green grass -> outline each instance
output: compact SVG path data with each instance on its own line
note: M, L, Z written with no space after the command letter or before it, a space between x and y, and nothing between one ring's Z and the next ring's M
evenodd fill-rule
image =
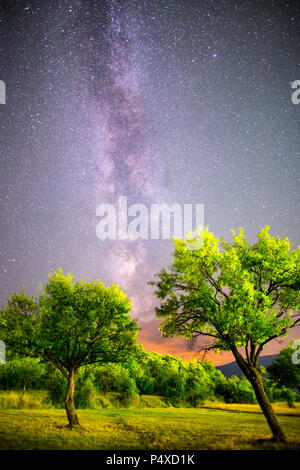
M113 450L134 449L173 450L194 449L300 449L300 417L279 415L279 419L288 437L289 443L283 447L268 441L260 442L260 440L271 438L270 432L264 417L261 413L255 412L232 410L235 411L202 408L198 409L169 408L123 409L107 409L98 410L79 410L78 415L80 419L81 425L72 429L66 426L67 422L64 410L45 409L41 410L0 410L0 449L109 449Z
M283 447L270 442L270 431L258 405L238 404L228 404L207 401L200 409L167 407L162 397L152 396L135 397L123 403L118 393L109 393L105 395L99 395L97 402L100 409L78 411L81 426L71 429L67 426L67 419L64 409L54 409L49 402L47 392L39 391L29 391L25 393L14 391L0 391L0 449L153 449L157 450L168 449L278 449L282 448L293 449L300 449L300 403L296 403L296 408L290 408L284 403L275 403L273 406L288 437L288 444Z
M213 402L207 401L203 407L210 409L214 409L218 410L242 412L255 413L262 413L261 409L259 405L247 404L230 404L217 402ZM300 416L300 402L294 404L295 408L290 408L287 403L272 403L272 407L277 415L294 416Z
M13 409L43 409L52 407L49 402L48 395L48 391L29 391L25 392L17 391L0 391L0 410Z
M48 391L38 390L22 392L23 391L0 391L0 410L15 409L38 409L61 408L58 406L53 406L49 400ZM111 408L109 409L132 408L163 408L168 407L163 398L163 397L147 395L139 396L137 395L131 398L124 400L122 400L120 393L110 392L106 394L99 394L95 400L95 402L91 408L102 409Z

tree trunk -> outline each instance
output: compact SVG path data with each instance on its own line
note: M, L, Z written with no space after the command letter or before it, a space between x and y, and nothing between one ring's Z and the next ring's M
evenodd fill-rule
M286 437L283 430L280 425L276 415L264 389L261 373L259 371L255 371L248 379L252 385L258 402L273 434L273 440L279 442L286 442Z
M79 422L78 417L76 413L74 402L74 392L75 376L75 372L76 371L72 370L69 373L68 382L65 400L65 406L68 419L69 423L70 426L77 425L79 425Z

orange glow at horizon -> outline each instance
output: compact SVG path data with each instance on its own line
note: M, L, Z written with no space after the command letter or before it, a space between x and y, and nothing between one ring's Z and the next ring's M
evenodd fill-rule
M154 352L166 355L168 354L179 357L184 360L203 359L203 352L200 352L196 349L189 349L187 342L185 340L173 338L163 339L159 338L157 342L154 338L148 338L147 332L143 329L139 334L138 343L143 345L147 353ZM205 359L211 361L215 365L222 365L235 360L233 356L230 352L221 352L218 354L212 351L210 351L205 354Z
M187 342L183 339L179 338L169 338L165 339L161 337L158 330L153 329L153 323L150 322L147 329L147 323L144 328L139 333L137 342L143 345L147 353L154 352L162 354L168 354L182 358L184 360L203 359L203 352L200 352L196 349L189 349ZM282 348L286 346L294 339L299 338L299 331L295 330L290 332L290 335L286 338L271 342L263 351L261 356L274 354L278 354ZM217 353L213 351L210 351L205 354L205 359L211 361L216 366L223 365L236 360L231 352L223 352Z

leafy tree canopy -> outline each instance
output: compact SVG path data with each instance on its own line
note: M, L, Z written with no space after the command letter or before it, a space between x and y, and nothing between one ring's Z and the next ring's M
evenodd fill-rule
M137 326L135 321L129 316L131 305L125 294L114 285L106 288L101 281L91 282L74 282L71 274L65 275L60 271L49 275L49 280L37 299L27 296L24 291L20 294L16 293L8 300L7 307L1 311L0 320L0 336L5 342L7 346L25 355L36 357L54 365L69 380L66 395L66 408L70 425L78 424L78 419L74 407L74 388L76 371L82 366L99 362L114 362L126 358L134 346L137 333Z
M271 237L268 225L259 233L257 243L249 246L241 228L238 235L232 229L233 243L215 237L206 228L202 250L188 250L188 240L175 240L175 255L170 271L162 270L159 274L160 281L152 283L158 287L157 294L162 301L161 305L157 310L157 315L162 318L161 325L162 333L165 337L179 335L193 341L200 336L206 336L213 339L208 349L228 350L244 347L253 364L257 364L258 357L264 346L274 338L287 334L288 330L300 321L299 314L292 311L299 309L300 301L299 291L294 288L294 279L299 276L300 260L300 248L290 251L291 244L287 238Z
M129 316L131 305L125 294L114 285L106 288L101 281L91 282L74 282L71 274L65 275L60 271L49 275L49 281L37 299L27 296L24 291L19 294L15 293L8 301L7 308L1 311L0 333L7 345L26 355L36 356L54 364L67 377L70 369L96 362L105 362L120 359L120 355L126 355L126 349L134 344L137 329L136 324Z

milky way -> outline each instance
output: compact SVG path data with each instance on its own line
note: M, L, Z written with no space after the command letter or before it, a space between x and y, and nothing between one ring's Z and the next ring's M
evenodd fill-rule
M252 243L261 227L270 224L272 234L289 237L294 244L299 244L299 107L291 102L292 82L299 79L299 9L296 2L272 1L185 1L181 0L127 1L64 1L13 0L1 2L0 80L4 80L7 88L7 104L1 106L1 304L5 303L8 294L24 286L33 294L47 278L47 274L60 267L80 278L94 279L99 277L106 283L118 283L133 301L133 313L143 328L140 337L147 349L189 356L185 343L160 339L154 312L155 301L152 288L146 284L157 271L169 264L172 244L169 240L99 240L96 236L96 207L103 202L116 204L119 195L127 195L129 204L142 203L149 207L151 203L203 203L205 207L205 223L217 235L229 237L231 228L243 227ZM276 352L277 344L266 352Z
M134 17L126 2L108 2L103 4L99 20L105 27L100 36L97 28L92 35L88 37L89 43L83 65L87 68L88 72L93 79L89 83L89 88L99 111L105 137L101 153L96 163L102 177L107 185L108 198L117 197L121 194L130 194L139 200L146 195L147 187L151 194L153 188L155 167L155 158L146 144L149 137L149 124L143 110L143 100L140 96L136 71L137 65L133 60L136 45L138 40L135 28ZM81 13L78 20L79 31L85 21L85 30L92 31L91 25L95 23L95 17L88 18L92 20L86 24L86 12ZM149 185L149 179L153 180Z

